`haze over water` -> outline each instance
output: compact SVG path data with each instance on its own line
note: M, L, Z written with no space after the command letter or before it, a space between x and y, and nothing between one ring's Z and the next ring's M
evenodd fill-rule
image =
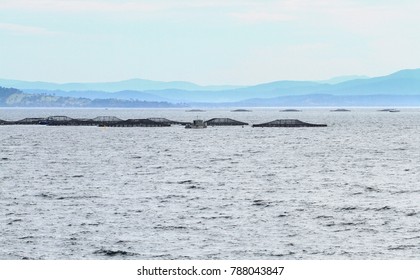
M402 109L400 113L378 112L374 107L343 113L331 112L327 109L306 109L297 113L283 113L276 109L256 109L247 113L232 113L230 109L191 113L182 110L18 109L0 109L0 119L16 120L28 117L46 117L52 115L64 115L83 118L104 115L114 115L123 119L132 118L163 117L174 120L189 121L196 118L228 117L253 124L284 118L294 118L313 123L326 123L328 127L296 128L211 127L199 130L188 130L180 126L153 128L52 127L44 126L0 126L0 204L2 224L0 231L0 259L301 259L418 259L420 255L420 230L419 226L420 204L420 125L420 109Z

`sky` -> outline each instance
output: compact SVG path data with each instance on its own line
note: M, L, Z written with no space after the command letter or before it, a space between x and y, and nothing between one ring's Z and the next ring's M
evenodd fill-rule
M248 85L279 80L322 80L338 76L349 75L381 76L403 69L420 68L420 1L416 0L189 0L133 0L129 1L105 0L0 0L0 78L36 81L60 82L96 82L115 81L137 78L166 81L189 81L204 85Z

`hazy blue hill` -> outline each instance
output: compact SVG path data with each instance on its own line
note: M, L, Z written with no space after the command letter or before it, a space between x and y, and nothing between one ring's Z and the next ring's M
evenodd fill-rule
M283 85L281 82L259 85L245 89L239 89L235 91L247 90L251 89L264 95L267 91L267 87L270 88L280 96L289 95L320 94L343 95L415 95L420 94L420 69L414 69L412 70L403 70L386 76L371 78L360 78L335 84L329 84L300 82L292 83L288 82Z
M374 94L393 95L411 95L420 94L420 80L415 81L408 79L400 79L396 80L390 79L392 80L378 80L370 81L367 83L355 83L343 85L339 86L330 90L323 90L322 93L328 93L336 95L370 95Z
M240 94L255 94L257 93L259 97L272 97L285 95L296 94L304 94L311 93L315 91L319 91L327 89L331 86L327 84L321 84L316 82L304 81L275 81L277 82L266 83L253 86L245 88L237 89L230 91Z
M315 86L319 86L321 84L317 82L307 81L289 81L285 80L287 81L276 81L267 83L259 84L254 86L250 86L239 90L242 91L255 90L253 89L264 90L285 89L298 88Z
M97 99L107 99L109 98L114 99L135 100L150 101L163 101L167 102L171 101L170 99L148 93L139 91L134 91L128 90L115 92L95 91L70 91L54 90L32 89L24 90L26 93L37 94L45 94L66 97L84 98Z
M77 83L63 84L60 89L65 90L91 90L113 92L128 90L137 91L141 91L155 89L165 89L178 88L188 90L195 90L200 88L199 86L192 83L186 82L163 82L147 80L139 79L132 79L130 80L121 81L117 82L97 83Z
M401 70L390 75L389 75L382 78L391 78L396 79L400 78L407 79L411 79L420 80L420 68L418 69L409 69Z
M12 80L8 80L0 79L0 84L6 87L12 87L24 90L42 89L46 90L77 91L100 91L113 92L129 90L135 91L156 90L174 89L199 91L200 90L223 90L237 88L236 86L201 86L193 83L180 81L168 82L164 82L139 79L134 79L115 82L93 83L67 83L63 84L42 82L35 82Z
M163 97L167 97L173 100L185 102L233 102L253 98L269 98L288 95L299 94L306 94L329 87L331 85L320 84L315 82L297 81L278 81L276 82L268 83L247 87L237 89L217 91L196 91L174 90L160 90L146 91L149 93Z
M92 98L92 99L80 97L59 96L48 94L29 94L13 88L6 88L0 87L0 106L7 107L122 107L145 108L162 108L185 107L185 104L175 104L167 102L136 100L135 99L125 100L113 98Z
M370 95L374 94L393 95L413 95L420 94L420 69L415 69L411 70L404 70L385 76L367 79L358 79L337 84L328 89L322 90L322 93L341 95Z
M33 82L14 80L0 79L0 85L4 87L11 88L16 88L21 89L21 90L30 88L41 89L53 89L54 84L46 82Z
M330 84L336 84L348 81L362 79L366 79L370 78L368 76L358 75L352 75L348 76L341 76L332 78L327 80L319 81L319 83Z

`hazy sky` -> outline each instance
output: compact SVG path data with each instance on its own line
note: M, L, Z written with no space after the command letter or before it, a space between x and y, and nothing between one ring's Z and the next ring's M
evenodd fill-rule
M319 80L335 76L356 74L374 76L386 74L405 68L420 68L420 1L416 0L204 0L141 0L137 1L95 0L0 0L0 78L61 82L88 81L113 81L134 78L140 78L169 81L176 80L185 80L203 84L252 84L277 80Z

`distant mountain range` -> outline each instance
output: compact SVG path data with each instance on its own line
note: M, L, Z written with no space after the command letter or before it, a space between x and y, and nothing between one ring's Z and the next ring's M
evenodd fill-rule
M125 100L132 102L165 102L175 104L184 103L207 106L242 104L250 106L295 106L326 106L327 104L357 106L372 106L376 104L393 104L420 105L420 68L410 70L402 70L386 76L370 78L363 76L353 76L339 77L324 81L278 81L250 86L202 86L187 82L162 82L136 79L118 82L100 83L76 83L60 84L40 82L31 82L11 80L0 80L0 86L19 89L25 93L34 95L43 94L48 96L65 97L76 99L83 98L92 100L99 99Z
M7 87L17 88L22 90L39 89L54 91L102 91L106 92L131 91L163 90L170 89L176 89L190 91L197 91L206 90L211 91L226 90L238 88L242 86L201 86L190 82L178 81L168 82L156 81L141 79L133 79L115 82L91 83L64 83L64 84L44 82L34 81L24 81L0 79L0 86Z

